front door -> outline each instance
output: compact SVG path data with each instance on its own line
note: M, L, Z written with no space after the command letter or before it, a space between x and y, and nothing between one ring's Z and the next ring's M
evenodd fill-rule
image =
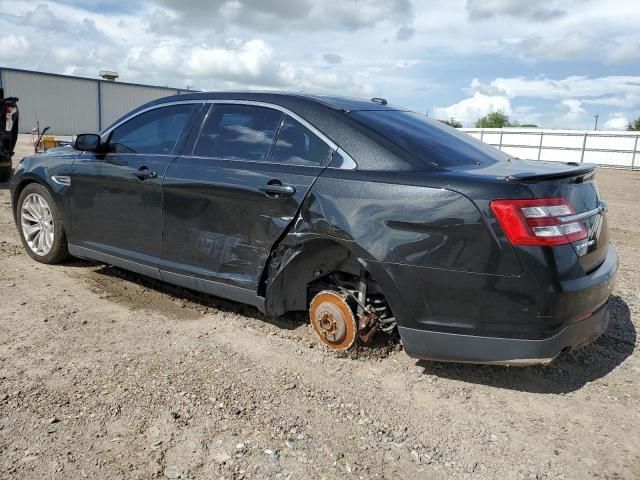
M107 137L106 154L97 154L86 152L79 156L73 167L70 200L71 222L73 246L85 249L79 254L106 261L112 256L131 263L126 265L145 274L157 276L158 260L161 252L162 190L162 178L167 168L175 158L196 111L202 104L178 104L153 109L137 115L114 129Z
M301 123L277 110L261 106L234 104L213 104L191 155L178 157L167 171L164 183L164 240L161 264L162 275L179 282L174 273L228 285L221 290L203 287L203 281L194 287L250 303L237 289L244 289L255 294L261 274L272 247L293 219L312 184L325 167L333 149Z

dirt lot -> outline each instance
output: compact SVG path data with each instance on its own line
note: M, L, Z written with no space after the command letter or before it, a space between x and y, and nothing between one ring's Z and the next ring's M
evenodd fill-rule
M8 185L0 183L0 478L49 478L329 478L618 479L640 479L640 362L636 331L640 323L640 172L602 170L598 174L601 190L609 203L611 235L622 261L612 307L612 323L596 344L562 357L551 366L520 369L412 361L397 347L363 350L360 357L335 355L316 344L307 324L295 316L277 320L264 319L256 310L149 281L113 268L79 261L52 267L36 263L24 254L10 215Z

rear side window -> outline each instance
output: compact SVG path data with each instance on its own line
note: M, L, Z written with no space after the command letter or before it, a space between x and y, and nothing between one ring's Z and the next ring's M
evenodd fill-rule
M197 104L184 104L157 108L141 114L135 117L113 130L110 136L109 143L112 152L117 153L162 154L169 154L173 153L177 143L191 116L198 106Z
M330 155L331 149L325 142L303 125L294 119L287 116L282 126L274 149L272 154L271 161L277 163L310 166L321 166L325 165Z
M275 134L282 120L282 113L276 110L268 108L244 105L235 105L215 104L207 117L194 151L195 156L200 156L240 160L259 161L267 161L270 150L274 140Z
M392 110L383 111L356 111L349 113L352 118L420 159L437 166L444 167L452 167L464 165L474 165L492 164L498 161L508 159L507 155L464 133L418 113Z

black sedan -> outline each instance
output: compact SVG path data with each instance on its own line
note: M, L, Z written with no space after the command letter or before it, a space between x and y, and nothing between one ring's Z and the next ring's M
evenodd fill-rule
M346 349L379 333L400 335L405 351L413 357L451 361L515 364L543 363L594 340L608 324L607 304L619 260L608 239L605 206L595 185L595 165L518 160L425 116L388 105L384 98L364 101L345 98L273 93L203 93L164 98L139 107L99 134L79 134L74 147L25 158L16 169L11 188L15 220L28 255L42 263L58 263L71 256L100 261L171 283L251 305L272 316L306 310L321 341L333 349Z

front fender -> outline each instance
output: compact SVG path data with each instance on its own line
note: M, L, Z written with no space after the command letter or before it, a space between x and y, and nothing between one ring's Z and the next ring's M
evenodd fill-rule
M70 177L72 166L76 156L72 154L64 155L57 152L54 154L42 154L26 157L19 163L12 178L11 187L11 200L14 219L17 223L17 200L24 187L30 183L39 183L49 190L63 218L68 239L72 240L69 236L71 232L71 218L69 206L70 185L53 181L52 177Z

